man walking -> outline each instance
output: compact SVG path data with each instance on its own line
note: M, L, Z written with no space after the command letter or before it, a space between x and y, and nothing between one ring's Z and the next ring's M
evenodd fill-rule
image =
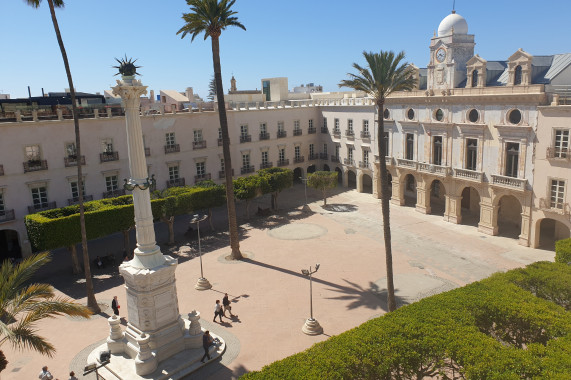
M230 317L234 317L235 316L231 311L231 307L228 294L226 292L222 302L223 304L223 314L226 318L226 312L227 310L230 314Z
M48 371L48 367L46 366L44 366L38 377L41 380L52 380L53 378L52 374Z
M216 318L218 315L220 319L220 323L222 323L222 314L223 316L222 305L220 304L220 300L216 300L216 303L214 313L214 317L213 322L216 322Z
M204 352L205 352L201 360L201 363L204 363L204 359L207 358L208 360L212 360L209 354L209 347L213 344L213 340L211 336L210 335L208 330L206 330L203 335L203 344Z
M118 302L117 296L114 296L111 306L115 315L119 316L119 310L120 306Z

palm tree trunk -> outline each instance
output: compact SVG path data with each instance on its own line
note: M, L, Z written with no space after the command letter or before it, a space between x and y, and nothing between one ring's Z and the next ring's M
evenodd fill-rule
M385 245L387 280L387 300L389 312L396 310L396 303L395 299L393 275L392 252L391 240L389 202L388 177L385 158L386 152L384 141L384 122L383 118L384 108L384 99L378 99L377 104L378 130L378 146L380 167L381 191L381 197L383 224L384 239Z
M225 178L228 217L231 252L231 259L236 260L244 259L240 251L238 229L236 214L236 209L233 188L232 167L230 151L230 143L227 118L225 106L223 88L221 74L221 70L219 50L219 40L218 36L211 36L214 72L220 124L222 134L224 163L225 169Z
M95 297L90 267L90 262L88 252L86 232L83 198L83 184L81 158L80 131L79 128L79 116L76 101L75 92L68 60L56 17L53 0L48 0L52 20L63 60L70 89L75 132L77 161L77 178L79 198L80 222L83 256L84 268L86 281L87 295L87 307L95 314L100 313L100 309L98 305Z

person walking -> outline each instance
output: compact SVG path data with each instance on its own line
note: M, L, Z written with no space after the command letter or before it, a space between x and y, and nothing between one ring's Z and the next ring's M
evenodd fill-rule
M214 313L214 317L213 322L216 322L216 317L219 316L221 324L223 322L222 319L223 313L222 309L222 305L220 304L220 300L216 300L216 303Z
M70 375L69 379L67 380L78 380L78 379L75 375L74 371L71 371L69 375Z
M230 317L234 317L235 316L231 311L231 302L230 304L228 293L225 293L225 295L222 302L223 306L223 314L225 318L226 316L226 312L227 310L230 314Z
M201 363L204 363L204 359L207 358L208 360L212 360L209 354L209 347L213 344L213 340L211 336L210 335L208 330L206 330L203 335L203 344L204 352L205 352L201 360Z
M46 366L44 366L38 377L41 380L52 380L53 378L52 374L48 371L48 367Z
M117 296L114 296L113 300L111 304L111 306L115 315L119 316L119 310L120 306L117 299Z

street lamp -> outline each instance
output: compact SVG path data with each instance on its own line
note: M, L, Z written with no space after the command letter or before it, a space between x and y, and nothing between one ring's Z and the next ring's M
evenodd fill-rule
M308 178L305 178L299 177L300 180L303 181L304 185L305 202L306 207L307 205L307 184Z
M206 290L212 288L212 286L206 278L204 278L203 272L203 268L201 251L200 228L200 222L206 220L208 216L206 215L199 216L198 214L195 214L190 222L192 224L196 224L197 228L198 236L199 258L200 262L200 273L201 271L200 277L197 281L196 286L195 284L195 289L200 290Z
M312 293L312 274L316 273L320 266L319 262L315 266L315 270L312 270L311 265L308 271L306 268L301 270L302 274L309 277L310 283L310 318L308 318L302 328L303 332L308 335L318 335L323 333L323 329L320 325L317 320L313 318Z

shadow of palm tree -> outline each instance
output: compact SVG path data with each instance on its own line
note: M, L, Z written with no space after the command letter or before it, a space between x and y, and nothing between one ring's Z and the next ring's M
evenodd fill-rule
M321 206L323 209L332 212L352 212L357 211L358 207L354 205L348 204L329 204L325 206Z

